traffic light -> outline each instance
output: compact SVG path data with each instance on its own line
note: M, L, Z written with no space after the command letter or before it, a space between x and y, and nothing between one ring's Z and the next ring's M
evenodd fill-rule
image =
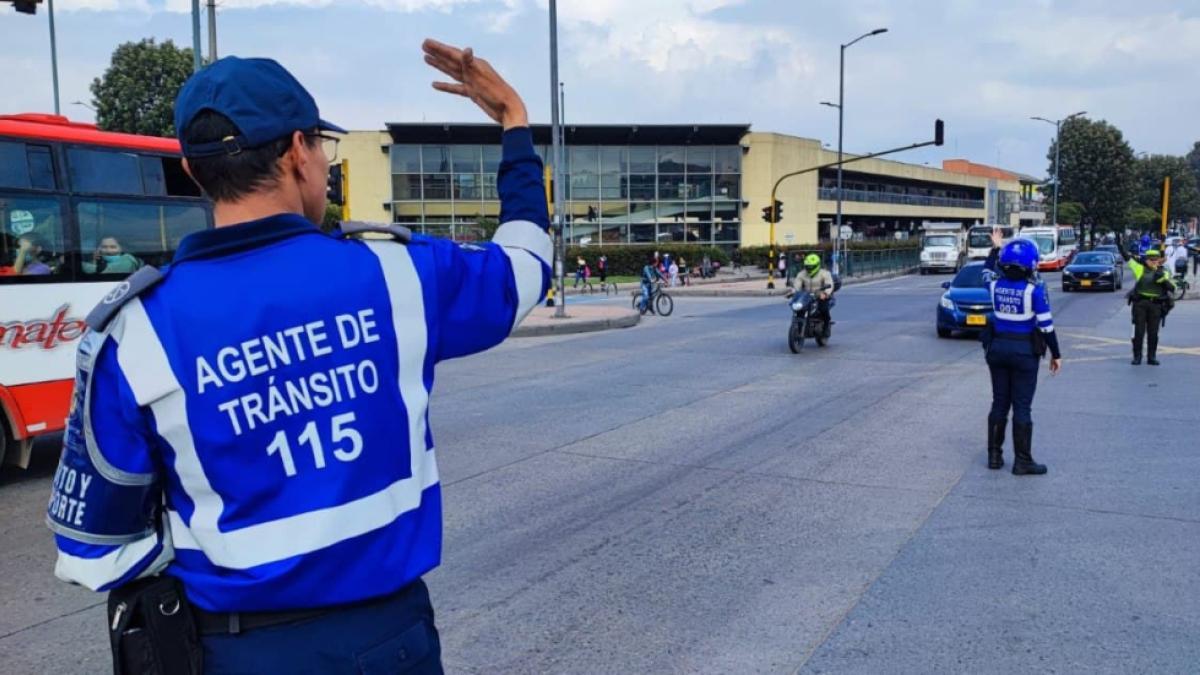
M327 198L328 202L341 206L344 202L343 179L343 172L342 165L339 163L330 166L327 181Z
M934 142L935 146L944 146L944 121L938 118L935 122L935 137Z
M765 222L781 222L783 213L783 203L778 200L774 200L774 219L772 219L772 206L764 206L762 209L762 217Z
M13 0L13 4L16 11L20 13L24 13L32 15L37 13L37 5L43 0Z

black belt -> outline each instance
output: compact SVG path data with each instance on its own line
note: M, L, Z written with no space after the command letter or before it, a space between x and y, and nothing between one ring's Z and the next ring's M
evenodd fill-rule
M292 623L322 616L348 609L366 607L382 604L400 597L414 589L422 581L418 580L393 593L357 602L310 609L270 612L211 612L194 607L193 611L200 635L227 634L237 634L245 631Z

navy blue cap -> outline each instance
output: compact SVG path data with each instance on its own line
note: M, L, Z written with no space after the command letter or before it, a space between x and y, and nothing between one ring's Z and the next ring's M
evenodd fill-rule
M256 148L286 136L296 131L323 130L346 133L342 128L320 119L316 102L306 89L279 63L271 59L228 56L220 59L192 75L181 89L176 100L174 114L175 127L185 157L201 157L236 153L244 149ZM189 144L184 138L184 132L196 115L205 110L210 110L228 117L240 131L239 135L205 143Z

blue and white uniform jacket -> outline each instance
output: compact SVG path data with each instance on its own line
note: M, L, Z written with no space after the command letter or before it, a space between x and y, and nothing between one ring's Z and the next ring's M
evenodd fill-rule
M55 572L61 579L101 591L159 572L178 577L195 605L210 611L274 611L346 603L391 593L439 565L442 519L438 473L427 415L437 362L482 351L499 344L542 298L549 285L552 250L540 160L527 127L505 131L498 181L502 222L490 244L463 246L438 238L415 236L408 246L394 241L348 239L323 233L299 215L286 214L187 236L161 282L126 302L102 331L90 331L80 343L74 400L47 514L59 551Z
M985 278L988 282L992 301L994 321L992 328L996 336L1032 336L1033 331L1040 331L1052 356L1057 359L1061 356L1046 286L1042 281L1014 280L996 274L998 251L994 249L985 262ZM1014 343L1001 340L992 343L1001 349L1011 349L1016 344L1021 344L1019 351L1026 351L1028 343Z

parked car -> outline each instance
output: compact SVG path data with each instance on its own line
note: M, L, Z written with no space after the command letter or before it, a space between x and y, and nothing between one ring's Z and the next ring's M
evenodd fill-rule
M974 262L966 265L958 272L952 281L945 282L941 285L945 290L938 303L936 328L938 337L948 338L956 331L978 332L987 326L993 319L991 296L987 278L984 273L984 262Z
M1080 290L1094 290L1105 289L1111 292L1123 288L1124 270L1123 260L1106 251L1091 251L1077 254L1071 264L1066 267L1062 274L1062 292Z

